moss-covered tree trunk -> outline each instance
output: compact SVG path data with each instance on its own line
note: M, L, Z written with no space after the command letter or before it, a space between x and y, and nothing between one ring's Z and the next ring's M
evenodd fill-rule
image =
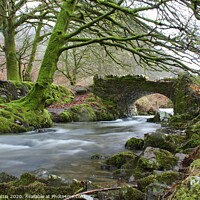
M58 16L56 24L53 30L43 59L39 73L37 81L35 86L24 100L30 102L36 106L38 106L38 104L43 104L42 95L45 99L48 95L49 86L52 84L53 80L54 74L57 68L57 64L59 57L61 53L61 48L66 42L63 36L65 34L69 24L76 2L75 0L65 0L61 8L61 10ZM42 100L38 100L38 92L41 99Z
M59 57L61 53L61 48L66 42L65 38L64 40L64 35L65 35L71 18L76 4L76 0L65 0L62 5L61 10L58 16L57 21L53 30L46 49L41 66L36 84L33 88L25 98L21 99L21 102L24 102L25 105L30 107L33 109L38 109L38 107L43 110L45 101L48 97L49 87L52 83L53 81L54 74L57 68L57 64Z
M6 61L7 75L7 79L9 80L20 81L20 75L19 68L17 60L16 50L15 41L15 30L13 18L9 18L7 21L7 23L6 27L7 27L4 32L5 44L5 53Z

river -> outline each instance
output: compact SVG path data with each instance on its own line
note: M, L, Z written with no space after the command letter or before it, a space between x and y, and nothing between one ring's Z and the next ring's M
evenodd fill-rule
M147 117L142 116L132 117L133 118L119 119L115 121L77 123L55 124L53 128L43 129L40 131L34 131L20 134L0 135L0 172L4 172L18 176L25 172L32 171L39 169L47 169L50 173L58 175L70 181L74 178L79 180L83 180L87 179L98 182L111 178L109 172L100 170L100 161L90 160L91 155L98 153L109 156L117 152L124 151L124 145L127 140L132 137L138 137L142 138L145 133L152 132L161 127L159 124L151 123L146 122Z

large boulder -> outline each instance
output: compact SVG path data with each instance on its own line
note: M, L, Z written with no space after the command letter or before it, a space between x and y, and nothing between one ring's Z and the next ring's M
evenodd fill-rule
M106 160L106 164L108 165L112 165L118 168L119 168L123 165L129 161L137 158L137 155L132 152L122 152L115 154L111 157Z
M169 136L168 138L167 135L163 133L159 132L155 132L153 133L149 133L144 135L144 146L145 148L151 146L151 147L155 147L167 150L171 152L174 152L176 148L176 145L173 143L169 141L168 140Z
M177 164L178 158L173 155L173 154L166 150L161 149L159 148L147 147L144 152L144 155L139 158L138 163L139 167L140 167L147 170L156 170L154 169L163 170L169 170L171 169Z
M142 150L144 146L144 140L140 138L137 138L133 137L129 139L125 144L125 148L129 150Z

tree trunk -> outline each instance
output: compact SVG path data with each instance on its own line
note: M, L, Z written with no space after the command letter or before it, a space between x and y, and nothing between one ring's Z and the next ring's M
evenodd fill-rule
M9 21L8 22L7 27L4 33L5 43L5 52L6 60L7 76L7 80L20 81L21 81L20 76L19 68L17 60L16 50L15 41L15 28L13 24L14 24L11 18L7 20Z
M52 85L54 74L57 68L57 64L59 57L61 53L60 49L66 42L63 37L63 35L65 35L70 21L70 17L72 16L74 8L75 8L76 2L75 0L67 0L63 2L60 13L59 13L56 24L53 30L46 49L41 66L36 84L35 85L25 98L21 99L21 102L25 103L23 105L30 106L32 110L33 109L44 108L45 99L49 98L48 97L48 93L51 83Z
M33 43L31 52L29 62L26 70L24 76L24 80L27 81L31 81L31 74L33 66L33 63L35 59L37 49L39 41L40 34L42 27L42 20L41 20L36 29L36 31Z

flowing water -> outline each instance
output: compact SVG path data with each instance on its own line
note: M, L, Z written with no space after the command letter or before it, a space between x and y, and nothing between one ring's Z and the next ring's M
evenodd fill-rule
M93 181L101 181L110 178L110 173L105 171L100 170L100 161L95 161L90 159L91 155L96 154L111 155L117 152L124 151L124 145L127 140L132 137L138 137L142 138L145 133L152 132L161 127L159 124L145 122L147 117L138 116L125 119L119 119L115 121L78 123L55 124L53 128L30 132L17 135L0 135L0 172L4 172L18 176L25 172L31 171L43 168L68 180L72 180L74 178L81 180L89 179Z

